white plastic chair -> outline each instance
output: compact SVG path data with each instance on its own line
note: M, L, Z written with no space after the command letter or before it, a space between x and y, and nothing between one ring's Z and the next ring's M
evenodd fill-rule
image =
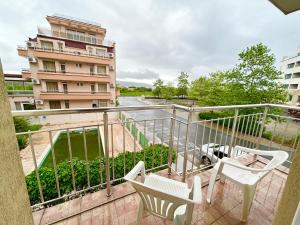
M243 147L239 146L235 146L234 151L242 151L256 155L268 156L273 158L269 162L265 167L261 169L248 167L244 165L235 159L225 157L218 161L218 163L214 166L212 174L210 178L207 196L207 202L211 204L211 200L215 183L216 181L217 175L221 175L221 181L224 181L225 178L227 178L240 186L243 192L243 202L242 221L246 222L249 214L255 192L257 184L261 179L278 166L285 162L288 157L288 153L281 151L268 151L256 150Z
M123 178L130 182L141 198L139 205L139 209L137 219L137 224L141 224L142 218L145 211L146 211L155 216L173 221L173 225L181 225L185 224L187 225L191 224L193 209L195 203L201 203L202 199L201 182L201 178L195 175L193 185L191 189L189 189L187 184L156 175L151 173L148 175L145 174L145 167L144 162L141 161ZM136 179L141 172L141 182L137 181Z

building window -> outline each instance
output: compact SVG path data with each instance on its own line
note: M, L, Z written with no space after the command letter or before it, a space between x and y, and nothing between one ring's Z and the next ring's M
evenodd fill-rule
M90 65L90 74L93 75L94 73L94 65Z
M49 101L49 105L50 109L61 109L61 106L60 101Z
M96 55L99 56L105 56L105 50L101 49L96 49Z
M63 63L60 64L60 69L62 73L65 73L66 71L66 65Z
M81 41L85 41L85 34L84 32L74 31L76 30L71 30L67 29L66 34L67 34L67 38L73 40Z
M68 93L68 87L67 83L63 83L62 86L63 84L63 89L64 93Z
M22 107L21 102L15 102L15 106L16 110L22 110Z
M106 67L104 66L97 66L97 74L106 74Z
M45 72L55 72L56 70L55 66L55 62L53 61L43 61L43 68Z
M107 107L107 101L99 101L99 107Z
M58 92L58 83L56 82L46 82L47 92Z
M291 63L287 65L287 68L293 68L295 64L296 63Z
M63 50L63 43L59 42L58 44L58 48L61 53Z
M78 64L77 62L76 67L78 69L80 69L82 66L82 64Z
M65 107L66 109L70 108L69 101L67 100L65 100Z
M53 42L43 41L41 41L41 48L47 50L53 50Z
M107 92L107 84L98 84L98 91L101 92Z
M290 95L288 97L289 102L290 101L292 101L292 97L294 96Z
M93 50L90 46L88 49L89 56L90 55L94 54L93 53Z
M95 84L91 84L91 93L94 94L95 92Z
M285 79L290 79L292 76L292 74L285 74Z

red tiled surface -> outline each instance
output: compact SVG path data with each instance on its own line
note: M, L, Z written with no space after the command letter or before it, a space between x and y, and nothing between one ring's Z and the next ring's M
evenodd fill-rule
M112 187L112 196L107 199L105 190L85 195L85 196L42 210L33 213L35 224L52 224L56 221L54 224L75 225L111 225L123 225L136 224L136 219L139 201L139 197L128 183L123 184ZM196 225L236 225L245 224L240 221L242 197L240 189L234 184L228 180L223 184L217 181L212 204L207 204L206 201L207 184L211 170L209 170L196 175L202 177L202 184L205 185L202 189L203 197L203 203L195 206L193 216L192 224ZM271 225L274 214L282 192L286 179L287 175L279 170L274 170L259 183L250 213L247 224L252 225ZM157 225L166 225L171 223L150 215L145 214L142 224ZM261 167L265 165L262 162L258 161L250 165L254 167ZM189 184L192 182L193 177L191 174L187 179ZM180 180L181 177L173 174L172 179ZM164 176L168 176L165 170L158 173ZM249 162L249 158L246 158L243 163ZM77 215L73 213L83 212Z

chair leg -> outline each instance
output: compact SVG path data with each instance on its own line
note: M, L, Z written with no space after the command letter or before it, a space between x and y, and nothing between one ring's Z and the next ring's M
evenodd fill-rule
M194 207L194 204L189 204L187 205L187 209L186 216L185 225L190 225L192 220L193 211Z
M216 178L219 172L220 163L217 163L213 169L212 168L212 172L209 183L207 195L207 202L210 203L211 203L212 196L214 187L216 180Z
M207 197L207 202L210 203L211 203L213 191L216 180L217 174L218 171L216 170L217 171L213 171L212 175L211 175L208 188Z
M143 202L144 201L140 200L138 212L137 221L137 225L141 225L142 220L144 212L144 207Z
M243 205L242 218L242 222L247 222L248 216L250 212L250 210L253 200L256 188L256 185L251 185L253 186L247 185L246 184L243 188Z

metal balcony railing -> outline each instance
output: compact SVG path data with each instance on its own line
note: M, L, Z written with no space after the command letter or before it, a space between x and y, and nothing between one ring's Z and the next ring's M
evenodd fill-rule
M34 203L32 207L43 206L61 200L66 200L87 191L98 189L106 189L107 195L111 195L111 185L123 182L123 177L139 159L146 161L148 171L154 171L167 168L169 173L175 172L182 176L182 181L185 181L188 174L197 171L201 171L213 166L219 159L225 156L239 156L247 153L233 151L236 145L271 151L275 149L285 150L290 154L285 166L289 166L293 159L294 155L300 144L299 138L300 128L297 124L300 119L272 114L272 109L300 111L300 107L294 107L285 105L267 104L256 104L254 105L235 105L229 106L195 107L191 108L177 105L156 105L75 109L40 110L22 111L13 111L13 116L23 116L28 117L101 113L103 121L83 126L73 127L69 125L65 128L51 129L18 133L17 136L27 136L32 156L33 171L37 179L39 194L39 201ZM34 135L44 133L49 139L49 151L52 155L52 164L55 176L55 184L58 196L45 198L45 190L42 184L39 171L43 163L43 159L37 158L35 151L37 147L34 140ZM59 160L56 156L56 141L60 133L65 133L67 140L65 150L68 155L67 159L71 168L70 179L72 183L72 190L67 192L60 188L61 180L58 171ZM76 186L78 181L74 173L74 163L72 138L69 137L72 132L78 132L83 142L81 152L84 157L87 184L83 187ZM99 164L100 177L96 184L93 178L94 174L89 174L93 165L88 157L88 153L91 149L87 147L87 133L90 129L96 132L96 138L97 158L103 163ZM225 117L200 120L193 120L193 114L211 111L225 111L231 111L230 115ZM142 113L150 110L163 110L170 112L168 117L140 119L136 119L133 115ZM119 119L112 121L107 118L112 113ZM256 109L256 112L250 114L244 113L248 109ZM268 133L265 129L269 121L273 121L268 127ZM128 150L129 142L131 142L132 148ZM290 131L292 125L297 128ZM163 152L163 148L167 148L167 152ZM133 158L125 158L131 154ZM117 157L120 153L123 158ZM187 118L182 117L183 113ZM156 148L157 144L161 147Z

